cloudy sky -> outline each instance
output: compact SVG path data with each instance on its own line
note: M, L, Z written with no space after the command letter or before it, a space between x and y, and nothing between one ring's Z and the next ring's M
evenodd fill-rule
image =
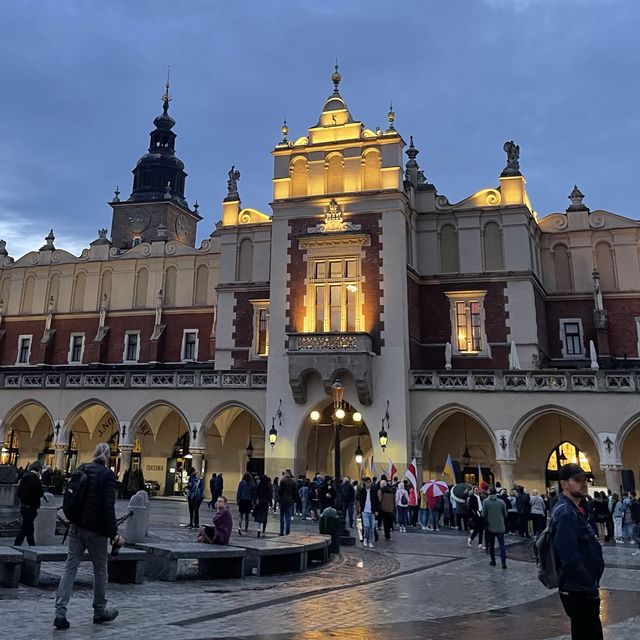
M495 185L505 162L502 144L511 138L521 146L521 167L534 205L540 215L565 209L573 183L578 183L592 209L603 208L637 219L640 215L636 201L640 123L638 73L640 53L636 30L640 16L639 0L322 0L4 0L0 9L0 108L2 139L0 158L0 234L14 258L40 246L52 226L58 247L77 253L97 236L99 227L110 227L109 201L117 184L126 198L132 189L131 169L146 149L153 118L159 113L167 66L171 64L171 113L176 120L177 152L188 170L187 199L201 203L199 240L209 235L219 217L230 164L241 170L240 190L243 205L270 212L272 148L278 140L282 117L287 116L291 139L305 134L332 88L329 78L337 56L343 77L341 91L353 115L370 128L383 127L390 100L394 104L397 128L406 140L413 134L427 178L454 203L481 188Z

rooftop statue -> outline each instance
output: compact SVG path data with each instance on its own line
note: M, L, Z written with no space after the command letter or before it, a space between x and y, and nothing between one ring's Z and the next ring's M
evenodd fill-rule
M520 157L519 145L517 145L512 141L508 141L503 145L503 149L507 155L507 164L501 175L504 176L516 176L520 175L519 155Z
M237 183L240 178L240 172L235 169L235 165L232 165L231 169L228 174L229 179L227 185L228 190L227 199L237 199L239 196Z

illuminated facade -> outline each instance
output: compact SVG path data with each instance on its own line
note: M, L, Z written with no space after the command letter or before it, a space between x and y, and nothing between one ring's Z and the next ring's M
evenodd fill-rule
M192 464L223 473L232 489L249 461L250 468L274 475L286 467L300 473L332 472L334 432L327 427L331 385L339 378L347 405L362 415L362 424L344 426L340 435L343 474L386 470L390 458L400 470L415 456L426 477L440 475L448 452L470 479L480 466L485 477L540 488L553 479L560 453L589 463L595 485L626 486L639 475L640 443L640 222L604 211L590 211L575 187L568 210L538 218L528 199L517 144L505 143L507 162L495 187L482 189L459 203L450 203L426 178L417 161L418 149L398 133L391 109L386 130L372 130L353 118L339 90L341 78L336 68L331 92L314 127L291 141L286 123L274 151L272 215L241 206L236 167L231 167L220 222L199 248L194 245L199 211L187 203L185 166L176 156L168 90L147 151L135 168L132 195L125 201L115 194L110 239L105 229L78 258L56 247L52 234L40 250L14 260L0 247L0 440L5 441L2 462L29 461L39 457L65 470L86 459L96 441L109 440L118 459L118 473L137 466L166 492L181 490L181 470ZM377 432L388 414L388 447L381 448ZM356 445L363 451L363 463L354 462ZM275 446L268 445L270 428L277 430Z

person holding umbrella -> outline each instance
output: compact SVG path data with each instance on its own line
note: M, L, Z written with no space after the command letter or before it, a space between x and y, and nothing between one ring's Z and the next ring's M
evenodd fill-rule
M441 480L431 480L422 486L421 491L424 493L429 513L429 517L427 526L427 530L432 530L436 531L438 529L439 513L439 502L446 493L448 489L447 483Z

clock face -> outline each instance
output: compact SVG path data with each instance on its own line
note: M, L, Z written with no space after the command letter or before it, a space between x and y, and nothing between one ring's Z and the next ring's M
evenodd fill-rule
M186 239L189 228L188 223L184 215L179 215L175 222L176 231L178 238L183 241Z
M127 218L131 230L136 233L140 233L148 227L151 219L151 215L149 211L145 209L136 209L128 213Z

